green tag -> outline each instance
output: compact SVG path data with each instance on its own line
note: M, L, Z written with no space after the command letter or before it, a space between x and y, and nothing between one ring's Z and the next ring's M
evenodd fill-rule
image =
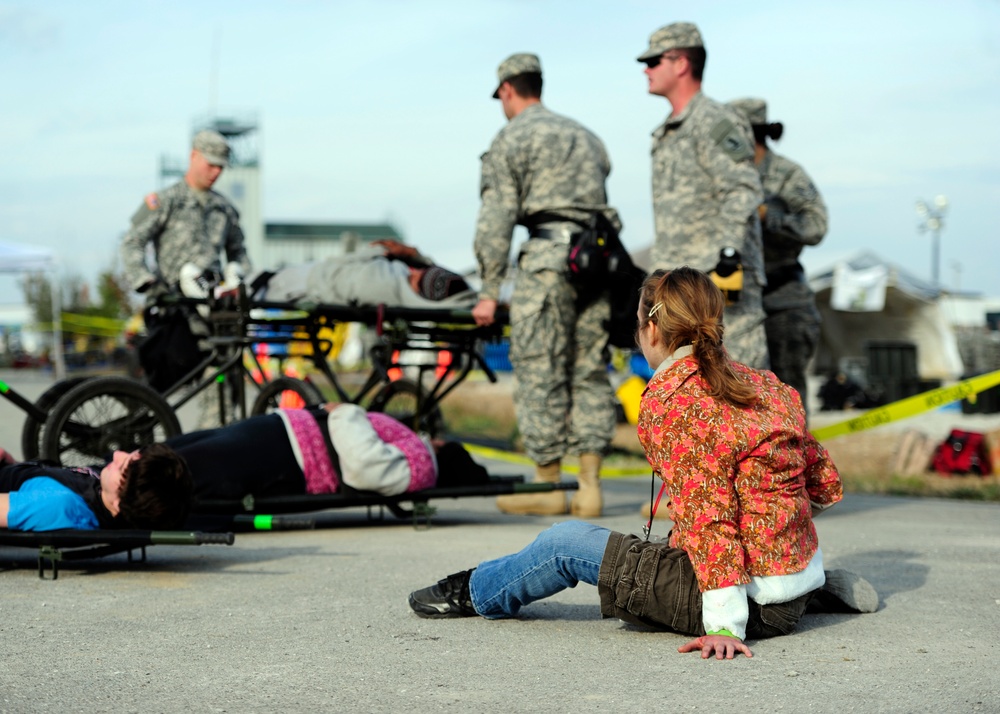
M258 515L254 517L253 524L255 530L272 530L272 525L273 517L269 515Z

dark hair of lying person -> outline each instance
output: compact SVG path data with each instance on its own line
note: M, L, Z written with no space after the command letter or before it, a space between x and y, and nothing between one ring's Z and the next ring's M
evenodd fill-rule
M164 530L180 528L189 516L193 501L193 476L184 458L165 444L153 444L140 450L140 458L129 464L120 496L118 520L120 527L141 529Z

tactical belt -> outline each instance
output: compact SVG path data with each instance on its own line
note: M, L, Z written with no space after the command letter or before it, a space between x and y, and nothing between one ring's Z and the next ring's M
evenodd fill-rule
M529 230L529 237L532 238L562 242L569 244L586 237L590 234L590 230L583 230L573 231L563 228L556 229L540 228L533 228Z

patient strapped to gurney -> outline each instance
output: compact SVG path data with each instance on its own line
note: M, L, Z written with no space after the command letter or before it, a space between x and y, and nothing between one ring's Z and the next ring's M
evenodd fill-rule
M272 302L306 302L336 305L384 305L412 308L470 308L476 303L476 295L461 276L434 264L411 247L392 241L379 241L349 253L302 265L284 268L273 273L265 272L247 279L255 298Z

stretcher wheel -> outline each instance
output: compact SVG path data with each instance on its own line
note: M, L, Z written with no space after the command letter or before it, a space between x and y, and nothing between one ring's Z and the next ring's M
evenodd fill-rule
M43 429L45 422L36 420L28 415L22 428L21 443L22 457L25 461L37 459L41 451ZM87 379L89 377L74 377L56 382L41 394L35 403L36 407L47 415L58 400L70 390Z
M419 401L422 393L426 400L426 389L422 392L417 384L408 380L402 379L387 383L374 397L368 407L370 411L385 413L414 430L436 436L443 434L445 430L443 417L437 405L429 409Z
M279 377L262 387L250 411L253 416L270 413L281 408L300 408L322 403L325 399L316 387L310 383L300 379L289 377Z
M87 380L71 389L57 401L46 421L42 441L41 457L66 466L92 465L105 459L115 450L130 451L181 434L181 429L177 416L164 398L151 388L137 381L119 377L100 377Z

